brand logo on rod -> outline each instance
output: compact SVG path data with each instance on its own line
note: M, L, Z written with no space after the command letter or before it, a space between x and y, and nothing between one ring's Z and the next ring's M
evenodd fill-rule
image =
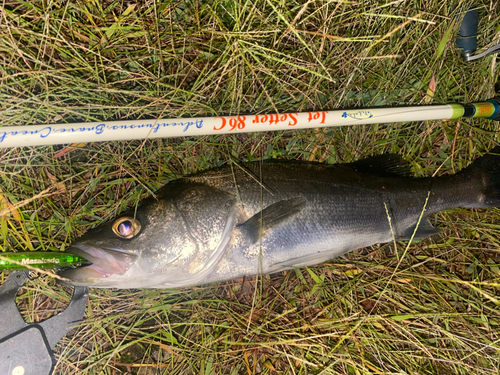
M358 110L360 111L356 111L344 112L342 115L343 118L347 118L349 117L356 120L362 120L372 118L374 115L370 112L372 111L362 110Z

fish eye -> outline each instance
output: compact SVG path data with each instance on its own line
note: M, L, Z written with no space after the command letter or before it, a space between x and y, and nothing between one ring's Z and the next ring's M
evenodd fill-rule
M136 236L139 232L141 228L141 224L137 219L130 217L121 217L114 222L112 228L113 231L118 237L126 239L130 239Z

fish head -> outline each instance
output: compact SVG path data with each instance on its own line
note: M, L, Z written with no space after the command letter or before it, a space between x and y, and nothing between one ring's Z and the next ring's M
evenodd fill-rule
M109 288L176 287L195 285L212 269L220 258L231 237L231 231L235 222L234 199L229 199L225 193L218 194L204 186L188 186L179 191L174 190L159 199L149 198L144 201L135 209L127 212L91 230L73 243L67 252L86 258L91 265L63 271L60 276L66 279L63 284L78 286L85 286Z

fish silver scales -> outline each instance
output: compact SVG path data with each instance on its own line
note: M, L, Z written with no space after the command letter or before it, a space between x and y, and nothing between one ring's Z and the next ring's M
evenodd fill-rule
M459 207L491 207L500 205L500 151L498 147L458 174L436 178L409 178L409 165L397 155L382 155L352 163L329 166L314 163L290 162L252 163L222 167L182 178L167 184L157 194L158 199L147 198L135 209L89 232L73 244L69 251L87 258L93 265L63 272L62 276L70 280L69 284L99 287L130 288L141 287L170 288L196 285L317 264L355 249L389 241L425 238L438 232L427 220L428 216L444 209ZM417 226L423 211L423 218Z

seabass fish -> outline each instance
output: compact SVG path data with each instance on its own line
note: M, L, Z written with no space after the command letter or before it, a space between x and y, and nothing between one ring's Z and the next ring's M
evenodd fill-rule
M443 210L458 207L474 208L500 206L500 146L458 173L438 178L409 178L409 165L396 154L383 155L347 164L328 165L300 162L268 162L226 166L187 176L168 183L157 192L157 198L147 198L132 210L90 231L76 241L68 251L86 257L92 265L63 272L61 276L70 280L69 284L108 288L171 288L191 286L280 271L318 264L356 249L393 240L421 239L439 232L428 221L428 216ZM423 211L423 218L417 226Z

